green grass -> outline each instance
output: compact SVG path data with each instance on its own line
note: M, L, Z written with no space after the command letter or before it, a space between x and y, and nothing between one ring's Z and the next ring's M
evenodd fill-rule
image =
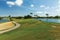
M54 23L50 23L42 22L37 20L27 19L15 19L15 21L19 23L20 24L22 25L18 28L12 31L4 33L5 34L0 34L0 40L53 40L58 39L57 36L55 38L55 34L57 34L56 31L58 31L58 29L51 27L55 25L56 26L60 26L60 24ZM55 33L53 30L56 30Z

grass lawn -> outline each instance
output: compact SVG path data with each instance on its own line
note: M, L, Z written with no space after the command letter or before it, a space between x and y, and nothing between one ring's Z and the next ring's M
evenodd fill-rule
M59 28L60 24L54 23L48 23L36 20L30 19L15 19L15 21L19 23L20 24L22 25L18 28L12 31L2 34L0 34L0 40L60 40L60 26Z

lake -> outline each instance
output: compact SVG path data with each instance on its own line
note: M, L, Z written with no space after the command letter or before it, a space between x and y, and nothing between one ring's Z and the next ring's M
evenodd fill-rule
M8 22L10 20L0 20L0 22Z
M60 23L60 19L48 18L37 18L37 20L40 20L46 22L51 22Z
M8 20L0 20L0 22L8 22Z
M8 22L9 20L10 19L6 19L4 18L0 20L0 22Z

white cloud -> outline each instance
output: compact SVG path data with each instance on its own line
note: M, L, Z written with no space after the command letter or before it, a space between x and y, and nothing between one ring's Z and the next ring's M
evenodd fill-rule
M54 16L59 15L60 17L60 2L59 4L60 0L58 0L56 4L58 5L50 7L48 7L50 8L46 10L53 16L54 14Z
M34 5L32 4L29 6L34 7Z
M16 0L15 2L9 1L5 2L11 7L15 5L20 6L23 4L23 0Z
M9 1L6 3L10 6L8 7L13 7L11 6L15 5L15 3L10 1Z
M49 12L46 11L43 13L47 14Z
M58 0L59 5L60 4L60 0Z
M58 3L56 8L55 9L56 12L59 16L60 14L60 0L58 0Z
M35 13L40 14L44 12L38 11Z
M42 17L45 16L45 12L41 11L37 11L36 13L35 11L35 14Z
M40 8L49 9L50 7L49 6L41 5L40 4Z
M41 8L45 8L45 5L40 5Z
M49 9L51 7L45 7L45 9Z
M16 5L21 6L23 2L22 0L16 0L15 3Z

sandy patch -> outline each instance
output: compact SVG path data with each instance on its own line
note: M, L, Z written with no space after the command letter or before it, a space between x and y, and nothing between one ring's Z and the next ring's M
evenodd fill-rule
M14 27L14 24L11 22L7 22L5 23L1 23L0 26L0 30L4 30Z
M54 28L56 28L56 26L51 26Z

